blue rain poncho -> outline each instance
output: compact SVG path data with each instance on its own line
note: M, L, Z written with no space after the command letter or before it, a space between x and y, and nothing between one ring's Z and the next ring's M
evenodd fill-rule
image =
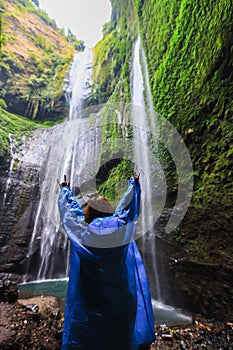
M137 350L140 344L151 343L155 340L153 312L149 287L145 269L138 249L134 241L134 236L136 228L136 221L139 214L140 204L140 185L137 178L130 178L128 188L112 216L94 219L89 225L84 222L84 213L82 208L68 186L62 187L58 200L61 222L71 242L71 254L69 280L66 302L65 318L62 345L63 350L77 349L94 350Z

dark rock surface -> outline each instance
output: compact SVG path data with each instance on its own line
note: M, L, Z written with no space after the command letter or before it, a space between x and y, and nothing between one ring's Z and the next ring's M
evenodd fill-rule
M188 300L186 307L207 317L210 316L220 320L225 320L232 319L233 315L232 305L233 289L232 291L233 272L233 268L218 264L203 264L184 259L177 259L175 263L170 265L171 271L173 274L174 278L178 284L179 289L183 291L184 299Z
M15 283L8 279L0 279L0 302L13 302L17 301L18 297L18 289Z
M9 175L9 170L11 159L4 157L0 157L0 213L1 217L0 224L0 272L12 272L22 274L25 272L26 259L25 258L28 250L28 246L30 241L36 214L36 210L38 205L39 195L39 176L38 169L30 164L20 162L19 164L17 159L15 159L13 168L10 178Z

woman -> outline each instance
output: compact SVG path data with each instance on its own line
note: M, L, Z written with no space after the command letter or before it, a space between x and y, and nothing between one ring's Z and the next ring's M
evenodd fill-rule
M140 191L139 176L132 176L129 180L128 189L114 212L107 199L103 197L98 197L91 200L84 211L72 193L66 181L62 183L58 202L62 224L71 242L71 253L69 282L67 295L64 328L62 346L63 350L75 349L96 350L140 350L142 344L149 344L155 340L153 315L149 288L147 278L142 260L134 239L136 224L140 208Z

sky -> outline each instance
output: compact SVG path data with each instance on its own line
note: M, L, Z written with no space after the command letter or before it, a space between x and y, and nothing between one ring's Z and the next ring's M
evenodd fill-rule
M92 48L102 37L102 26L110 20L111 12L111 5L109 0L39 0L40 8L46 11L50 17L55 20L59 28L70 29L74 35L75 34L78 39L84 40L86 48Z

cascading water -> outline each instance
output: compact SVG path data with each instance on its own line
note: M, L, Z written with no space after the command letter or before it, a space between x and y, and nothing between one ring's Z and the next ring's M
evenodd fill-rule
M69 115L69 120L73 120L81 117L83 102L90 92L91 81L92 77L92 50L86 50L76 55L75 54L73 63L70 71L69 78L69 86L67 90L67 94L68 100L70 104Z
M82 172L87 171L83 162L85 153L98 152L98 147L95 147L95 141L98 136L94 128L89 129L88 124L88 120L82 119L81 110L83 98L87 96L91 77L91 70L92 54L90 50L76 55L70 71L70 85L67 92L70 105L69 121L52 128L49 135L45 135L41 142L40 147L46 161L42 162L42 167L40 179L41 190L41 194L27 258L27 273L33 276L36 280L40 280L64 277L68 275L69 258L67 237L59 229L59 215L57 207L57 198L59 190L57 180L61 181L65 173L73 185L77 182L77 178L82 178ZM33 157L33 150L30 159L27 161L32 161ZM92 143L84 141L92 138ZM36 254L40 245L40 255ZM38 158L38 149L37 151L37 160ZM95 165L89 164L90 167ZM82 153L82 157L78 156ZM96 155L93 159L97 159Z
M141 179L142 195L141 222L139 222L139 229L143 234L139 242L140 249L145 263L149 280L156 319L160 321L158 315L158 309L160 309L159 313L162 320L167 318L174 319L190 320L189 316L183 314L181 310L177 310L171 306L165 304L163 300L168 300L165 290L162 291L161 284L166 276L162 276L163 280L161 282L161 269L158 269L158 260L159 250L156 243L156 237L155 224L163 209L166 198L166 183L163 172L159 163L156 159L156 144L157 140L156 115L153 108L152 98L150 90L146 61L143 49L140 45L140 36L135 43L133 59L132 82L132 90L131 94L132 104L132 116L135 162L137 171L142 173Z
M14 143L12 139L12 135L10 133L8 134L9 140L9 144L11 159L10 166L8 171L8 175L5 188L3 199L3 203L2 206L4 207L6 203L7 195L9 189L11 184L11 177L14 165L15 159L16 158L14 152Z
M154 281L150 281L153 296L158 300L161 300L158 273L155 258L154 260L156 250L153 226L157 214L155 210L156 196L154 189L155 175L158 171L152 150L151 141L151 135L156 136L156 129L151 129L149 114L147 111L147 104L148 102L144 85L143 72L141 64L142 53L143 53L140 43L140 38L138 38L136 42L134 50L132 78L132 123L134 127L134 143L135 161L137 169L141 173L142 199L141 217L142 217L140 229L143 233L148 233L142 236L141 245L141 249L144 260L146 262L148 255L151 259L150 266L151 275L154 277ZM151 105L149 111L151 113ZM150 242L147 244L148 238ZM147 197L144 200L143 197Z

